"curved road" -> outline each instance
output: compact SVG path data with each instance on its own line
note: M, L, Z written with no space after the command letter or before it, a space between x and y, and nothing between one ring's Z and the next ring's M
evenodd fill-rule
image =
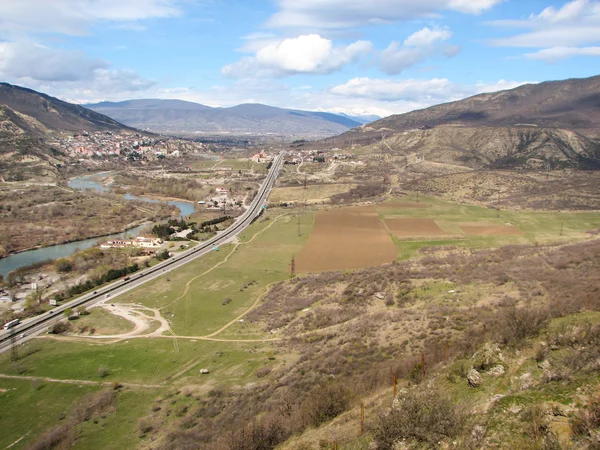
M10 348L13 339L20 342L47 330L48 326L62 320L65 309L78 307L84 305L89 306L103 299L112 298L137 287L212 251L213 247L221 245L233 239L247 228L258 216L262 210L282 167L284 151L274 158L272 165L255 198L251 203L249 207L227 230L189 250L178 254L167 260L147 269L132 274L127 281L119 280L104 286L89 294L85 294L42 315L25 320L20 324L7 331L0 331L0 354ZM25 338L19 337L25 333Z

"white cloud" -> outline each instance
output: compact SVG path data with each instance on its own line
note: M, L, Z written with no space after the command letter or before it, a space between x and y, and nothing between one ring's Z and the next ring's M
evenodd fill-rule
M546 48L556 46L578 46L598 42L600 39L600 22L597 26L576 25L557 27L551 27L539 29L526 33L504 38L492 40L491 43L496 46L518 47L529 48Z
M276 0L280 10L267 21L267 27L278 28L297 28L314 30L319 29L340 29L388 23L410 19L434 17L442 10L453 10L470 14L479 14L498 4L503 0L369 0Z
M469 14L480 14L484 11L490 9L496 5L502 2L504 0L451 0L446 8Z
M244 57L239 62L223 67L222 72L225 76L239 78L289 75L303 73L320 74L333 72L367 54L371 51L372 45L369 41L357 41L345 47L334 47L332 41L315 34L310 34L284 40L269 44L258 50L254 57Z
M125 96L151 88L155 83L142 77L135 72L127 69L112 69L109 63L103 60L88 58L84 53L75 51L54 49L31 41L0 42L0 79L19 85L24 86L63 98L89 100L102 99L109 95L116 96L121 95Z
M531 14L527 19L489 22L493 25L501 27L528 29L526 32L502 38L490 40L490 44L497 46L518 47L543 49L535 53L529 53L523 56L529 59L537 59L552 62L576 55L599 56L594 47L584 47L600 43L600 1L594 0L574 0L565 3L559 8L552 6L546 8L538 14Z
M525 54L524 56L529 59L537 60L541 60L552 63L575 56L600 56L600 47L596 46L592 47L571 47L562 46L558 47L553 47L540 50L538 52Z
M379 66L386 74L392 75L397 74L410 67L422 61L432 54L433 50L434 49L428 48L401 47L398 43L394 41L385 49L380 53Z
M16 33L43 33L52 32L70 35L85 35L89 26L98 21L129 22L160 17L169 17L181 14L177 5L181 0L35 0L3 0L0 4L0 35L10 35Z
M585 14L590 5L589 0L575 0L565 4L562 8L557 10L554 6L547 7L538 16L532 16L532 19L536 19L550 23L570 22L578 19L581 15Z
M440 79L436 78L428 80L407 79L403 80L381 79L374 79L367 77L360 77L349 80L347 83L335 86L329 90L331 93L347 97L358 97L391 102L400 100L407 101L417 101L421 102L434 99L447 98L452 95L453 84L447 79Z
M404 42L404 46L423 46L430 45L438 41L444 41L449 39L452 35L451 31L447 28L441 28L435 27L432 29L426 27L410 35Z
M103 69L109 66L107 62L95 59L86 58L82 52L66 50L56 50L30 41L0 42L0 73L3 78L10 79L28 78L40 81L75 81L91 79L97 69Z
M426 80L416 79L405 79L401 80L391 79L375 79L367 77L358 77L350 80L346 83L332 87L329 92L343 97L356 98L362 98L391 103L403 102L407 104L417 104L427 106L460 99L476 94L501 90L510 89L526 83L501 80L494 83L479 83L472 85L462 85L454 83L444 78L435 78Z
M404 46L400 46L398 42L393 41L387 48L380 53L379 62L379 66L387 75L394 75L400 73L404 70L426 59L438 51L436 44L440 41L445 41L453 35L449 29L436 27L432 29L426 27L410 35L404 42ZM449 46L441 51L449 57L455 56L460 51L460 47L455 46L451 47Z

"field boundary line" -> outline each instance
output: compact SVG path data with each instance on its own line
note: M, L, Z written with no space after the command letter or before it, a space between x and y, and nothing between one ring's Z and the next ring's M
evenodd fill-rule
M37 380L52 383L75 384L102 386L114 386L114 382L106 382L86 380L66 379L57 379L46 377L24 376L0 374L0 378L7 379L14 379L30 381L35 381ZM163 388L163 385L144 384L128 383L117 383L123 386L133 388Z

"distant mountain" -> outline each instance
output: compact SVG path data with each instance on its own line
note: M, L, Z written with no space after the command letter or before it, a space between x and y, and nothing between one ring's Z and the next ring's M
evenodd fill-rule
M79 105L72 104L33 90L5 83L0 83L0 104L19 114L29 117L46 128L52 130L79 131L116 131L130 128L106 116ZM39 131L39 127L34 127L30 130L25 126L26 131ZM23 121L20 125L26 125Z
M348 117L325 112L313 112L278 108L260 104L244 104L228 108L215 108L195 103L178 100L142 99L114 103L106 102L84 105L88 108L111 117L118 121L137 128L160 132L204 133L261 134L318 136L332 136L361 125L361 123Z
M337 113L338 115L349 118L356 121L362 123L360 124L365 124L376 121L381 119L381 116L375 115L352 115L345 113Z
M455 102L443 104L404 114L390 116L370 124L370 128L378 130L384 128L396 131L402 131L422 127L433 127L445 124L461 126L513 126L532 125L540 127L569 129L590 136L600 136L600 75L589 78L547 82L525 85L509 90L478 95Z
M525 85L514 89L481 95L404 114L390 116L353 130L331 139L331 143L341 147L348 145L369 145L373 151L393 152L406 157L406 164L411 164L425 161L480 168L551 168L576 167L600 170L600 76L591 78L546 82L534 85Z

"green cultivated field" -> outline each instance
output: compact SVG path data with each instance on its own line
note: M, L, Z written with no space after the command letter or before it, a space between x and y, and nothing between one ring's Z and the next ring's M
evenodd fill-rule
M380 218L432 218L447 235L433 236L426 238L393 238L399 253L399 259L407 259L413 256L423 247L440 246L454 246L470 248L485 248L516 244L542 244L554 242L572 242L590 237L586 231L600 229L600 212L550 212L502 210L445 202L436 198L419 196L413 194L405 197L393 199L381 204L376 205ZM459 226L462 223L489 225L511 225L519 229L524 234L520 235L470 236L464 235ZM429 208L397 207L385 207L386 203L400 202L417 203L417 199L419 204L427 204Z

